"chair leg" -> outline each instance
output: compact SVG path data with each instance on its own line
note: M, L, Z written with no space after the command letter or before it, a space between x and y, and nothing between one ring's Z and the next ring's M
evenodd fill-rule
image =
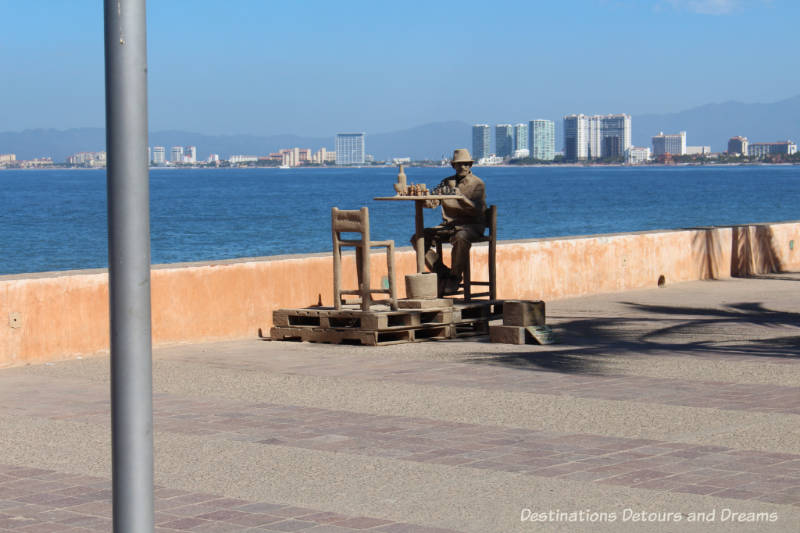
M489 245L489 290L490 294L489 296L490 300L497 300L496 277L496 243L492 240Z
M463 275L464 299L467 302L471 300L471 256L469 256L466 262Z
M372 301L370 290L371 286L370 265L370 250L362 247L357 247L357 261L359 268L359 290L361 294L361 309L364 311L369 311Z
M341 309L341 248L338 243L334 243L333 250L333 279L334 283L333 292L333 303L336 310Z
M392 310L397 310L397 297L395 279L395 274L394 243L391 241L387 247L387 268L389 289L390 301L390 306Z

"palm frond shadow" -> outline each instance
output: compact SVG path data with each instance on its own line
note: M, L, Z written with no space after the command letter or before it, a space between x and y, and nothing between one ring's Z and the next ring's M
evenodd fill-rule
M772 310L757 302L743 302L716 308L652 305L629 302L621 302L637 313L635 317L550 317L558 320L553 328L562 345L533 348L527 352L501 353L482 352L473 354L467 361L477 364L500 365L519 369L593 375L606 375L614 373L603 359L610 355L645 356L651 354L678 356L706 356L729 355L756 357L800 358L800 313ZM749 326L765 327L774 330L761 338L753 335L736 335L737 330Z

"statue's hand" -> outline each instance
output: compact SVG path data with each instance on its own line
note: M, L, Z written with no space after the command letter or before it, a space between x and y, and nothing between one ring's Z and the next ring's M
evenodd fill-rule
M439 206L441 201L437 200L426 200L424 204L424 207L429 208L435 208Z

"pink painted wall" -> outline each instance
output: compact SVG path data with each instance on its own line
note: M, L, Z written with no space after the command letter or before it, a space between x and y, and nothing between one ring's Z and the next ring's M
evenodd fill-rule
M660 275L669 283L800 269L800 222L732 227L635 233L503 242L498 244L498 298L551 299L656 286ZM316 304L320 298L325 305L332 305L332 261L329 253L200 263L155 266L151 275L153 344L245 338L256 338L260 330L267 334L275 308L302 307ZM90 270L0 277L0 367L56 360L109 349L107 273L101 270ZM415 271L414 253L407 247L396 252L397 286L404 297L404 275ZM477 244L473 251L473 279L486 278L487 246ZM386 274L384 254L377 251L371 259L375 287ZM352 254L343 263L345 287L356 287Z

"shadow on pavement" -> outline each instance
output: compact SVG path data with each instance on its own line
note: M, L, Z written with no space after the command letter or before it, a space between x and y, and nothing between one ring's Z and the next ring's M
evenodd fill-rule
M630 317L554 317L555 323L551 325L561 345L537 346L526 352L505 353L491 353L491 349L474 355L466 361L478 364L502 365L519 369L593 375L613 374L603 360L605 356L615 355L645 356L651 354L678 356L743 356L800 359L800 313L771 310L756 302L743 302L719 308L706 308L654 305L626 302L620 302L636 313Z

